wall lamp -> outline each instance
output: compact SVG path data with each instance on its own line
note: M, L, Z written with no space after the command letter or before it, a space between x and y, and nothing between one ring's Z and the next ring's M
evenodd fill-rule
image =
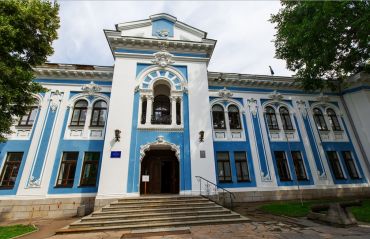
M204 131L202 130L203 131L199 131L199 142L204 142Z
M121 131L118 129L117 129L113 132L115 132L115 142L119 142L121 137Z

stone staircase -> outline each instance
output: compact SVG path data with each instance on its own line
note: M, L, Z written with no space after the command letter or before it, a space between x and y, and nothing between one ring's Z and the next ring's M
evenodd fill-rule
M250 220L205 198L198 196L150 196L144 197L121 199L106 206L88 216L85 217L56 232L59 234L65 233L88 232L107 230L139 230L183 227L197 225L204 225L248 222Z

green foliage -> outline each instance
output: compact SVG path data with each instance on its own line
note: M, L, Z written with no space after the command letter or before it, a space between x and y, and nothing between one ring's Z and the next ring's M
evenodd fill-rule
M370 200L364 200L362 204L362 206L358 207L353 207L352 206L351 211L354 215L357 220L365 222L370 223Z
M35 100L32 94L36 94L45 90L42 86L32 81L34 77L32 67L43 64L46 60L47 56L53 53L52 43L57 37L57 30L59 27L59 18L58 14L59 6L55 3L39 0L8 0L6 1L0 1L0 142L6 140L6 134L11 133L9 129L12 124L13 118L24 115Z
M276 24L277 33L275 37L276 57L287 61L287 68L295 72L298 80L302 82L304 89L310 91L336 86L350 75L369 68L366 63L369 59L370 9L370 5L369 1L282 1L283 8L276 14L272 15L270 21Z
M17 224L19 225L5 226L1 226L0 229L0 239L6 239L11 238L27 233L37 230L33 225L25 225Z

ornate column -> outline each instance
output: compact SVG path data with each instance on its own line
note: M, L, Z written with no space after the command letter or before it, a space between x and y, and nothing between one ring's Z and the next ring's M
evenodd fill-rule
M171 99L171 125L174 126L176 125L176 103L177 97L172 96Z
M180 125L184 125L184 110L183 101L183 97L181 97L179 98L180 102L180 112L181 118L180 116L181 120Z
M147 109L146 120L145 125L151 125L152 107L153 109L152 105L154 97L152 96L147 96Z
M145 96L144 95L140 95L139 99L138 112L139 112L138 117L138 125L141 126L142 126L142 119L141 121L142 117L143 110L142 107L143 101L145 100Z

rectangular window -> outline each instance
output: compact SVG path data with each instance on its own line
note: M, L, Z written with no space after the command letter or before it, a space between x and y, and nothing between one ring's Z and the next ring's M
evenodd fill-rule
M290 181L291 179L291 178L285 152L283 151L275 151L274 153L277 165L279 177L280 177L280 181Z
M99 152L85 152L85 154L83 164L81 177L80 186L95 186L96 184L98 169L100 154Z
M38 109L38 107L31 107L29 111L24 115L21 117L18 123L19 126L29 126L29 127L33 126L34 123L37 115Z
M302 155L300 151L293 151L291 152L294 165L295 171L296 176L298 181L306 180L308 179L307 176L303 160Z
M356 168L355 163L352 157L352 155L350 151L342 151L342 153L345 163L346 167L350 177L353 179L358 179L360 178Z
M218 172L218 176L219 182L230 182L232 181L231 176L231 170L230 166L229 153L227 152L217 152L217 160Z
M62 157L62 161L60 166L59 173L56 186L59 187L73 187L74 180L78 156L78 152L64 152Z
M237 173L237 181L239 182L243 182L250 181L249 174L248 166L247 163L246 152L234 152L234 156L236 169Z
M19 167L20 167L23 155L23 152L9 152L7 155L0 178L0 188L11 189L14 187L17 176L19 171Z
M327 153L330 165L333 171L335 179L344 179L344 175L340 164L338 156L336 151L327 151Z

